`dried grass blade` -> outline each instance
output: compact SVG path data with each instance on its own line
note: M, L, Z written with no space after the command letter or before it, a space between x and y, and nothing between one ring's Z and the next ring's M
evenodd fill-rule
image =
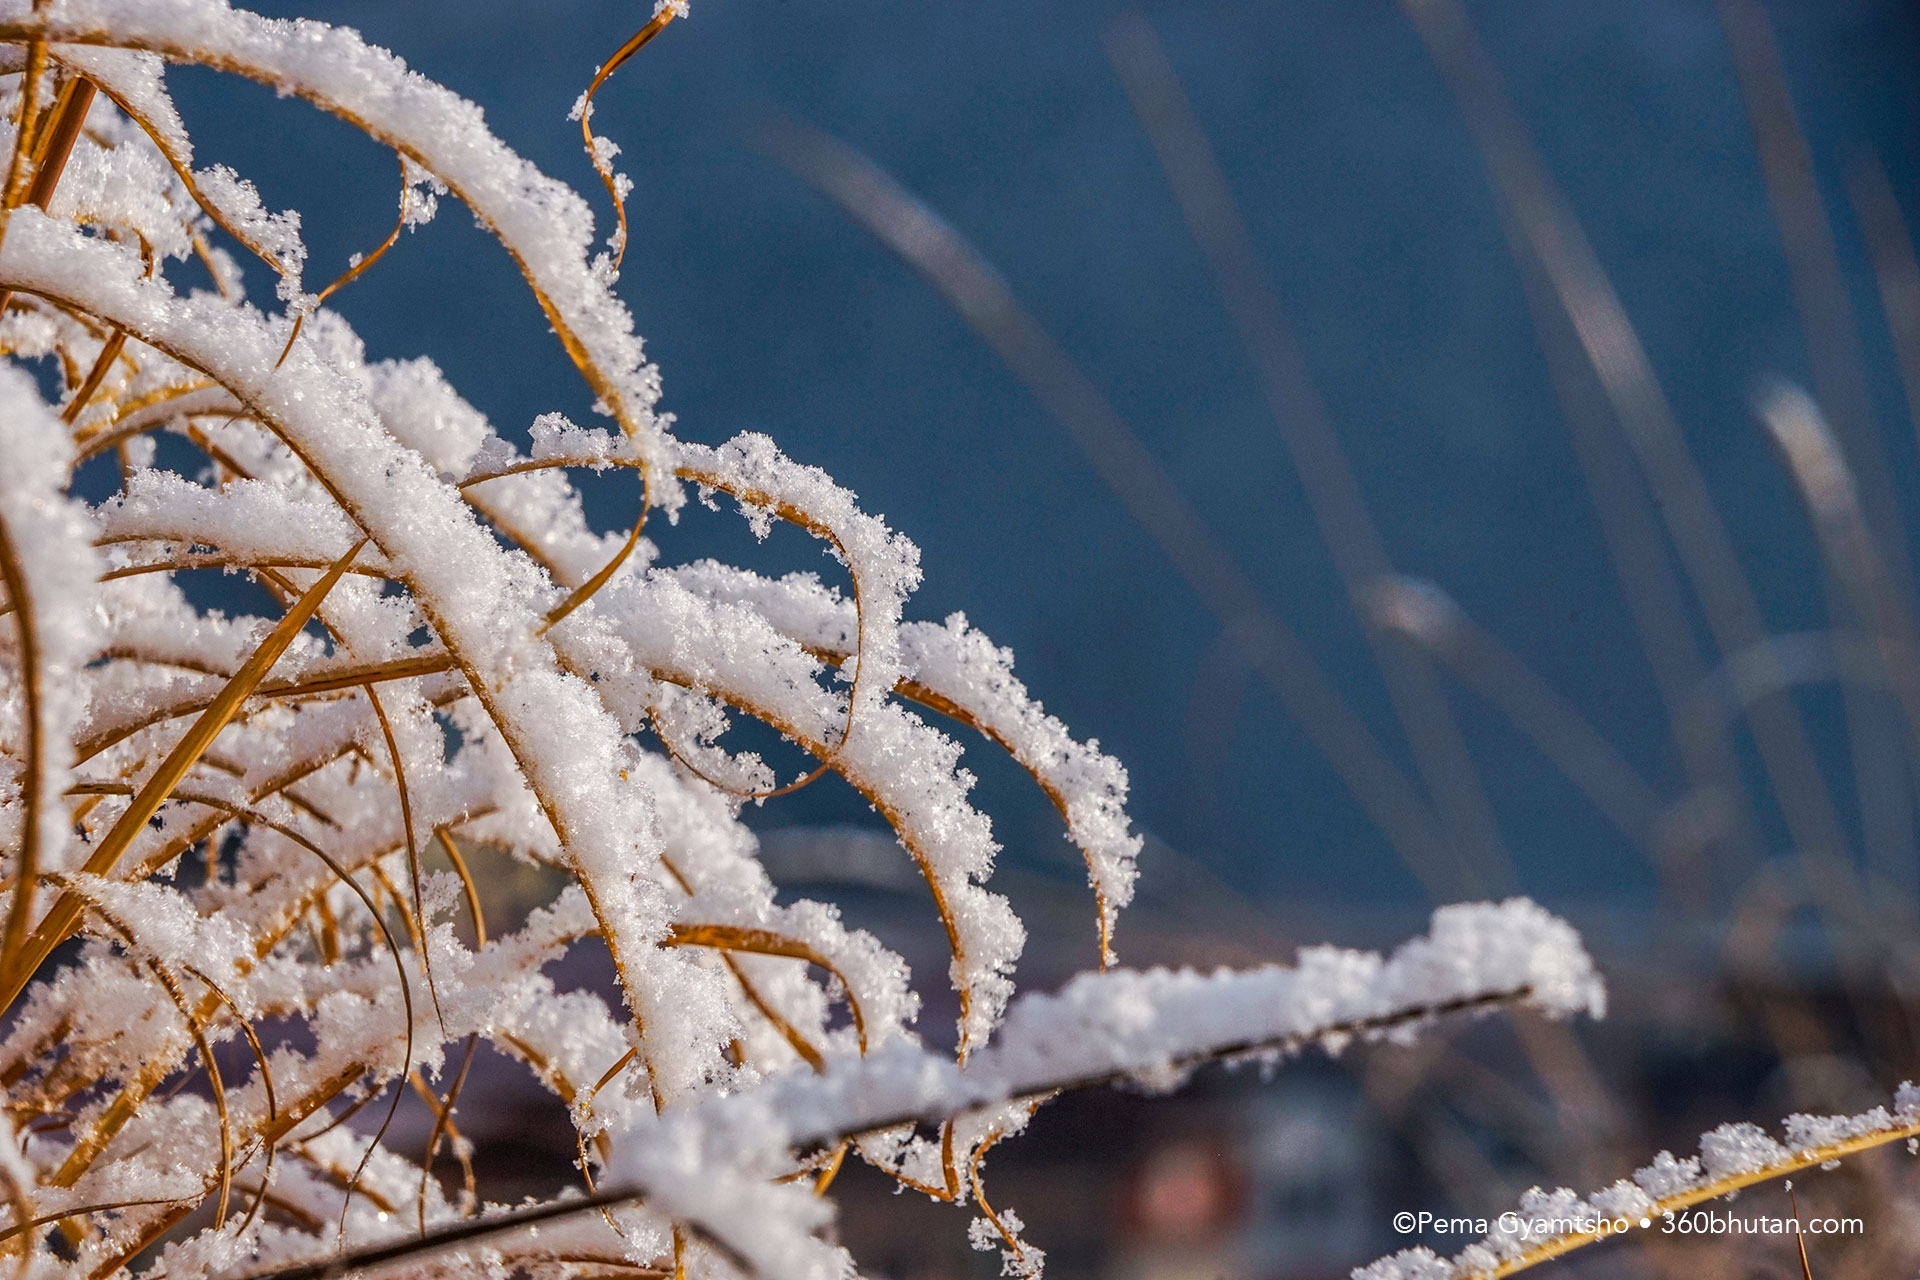
M476 1191L476 1180L471 1160L462 1149L460 1135L453 1125L452 1116L459 1094L465 1084L477 1047L479 1036L476 1031L468 1036L459 1069L445 1096L436 1102L428 1093L427 1100L435 1109L435 1122L428 1139L422 1161L421 1180L417 1198L419 1231L426 1233L426 1192L433 1162L443 1137L451 1137L455 1142L455 1149L462 1167L467 1195L472 1198Z
M62 421L69 425L73 424L97 391L124 349L127 338L125 331L116 327L112 335L106 342L92 367L62 413Z
M463 855L447 827L443 825L435 827L435 837L446 854L462 884L463 891L474 923L476 950L487 945L487 934L481 902L476 884Z
M35 138L36 167L25 201L45 211L49 204L95 97L95 85L86 76L74 76L68 80L54 109L53 123L45 138Z
M981 1174L981 1167L990 1148L1007 1136L1005 1129L996 1127L976 1146L968 1162L968 1177L975 1200L984 1216L1013 1252L1016 1259L1025 1260L1027 1248L1005 1224L987 1199ZM1048 1099L1043 1097L1031 1100L1026 1107L1028 1118Z
M830 960L808 944L768 930L713 924L691 924L675 923L671 928L665 946L694 946L803 960L825 970L836 978L846 993L861 1052L867 1049L866 1025L858 1000L845 976Z
M41 667L37 626L24 568L4 519L0 519L0 574L14 608L22 675L23 717L26 735L22 789L24 816L19 854L16 862L13 892L0 953L0 963L9 967L23 946L40 862L40 810L49 799L41 795L46 744L43 740L41 713Z
M817 1176L812 1190L816 1196L824 1196L837 1176L844 1163L845 1156L851 1145L850 1139L836 1145L831 1155Z
M596 145L591 129L591 103L598 89L615 71L663 30L674 19L675 10L663 7L653 18L615 52L594 76L580 103L579 112L584 146L591 163L613 201L617 220L613 265L617 271L623 259L628 237L628 224L618 179Z
M24 1223L33 1217L32 1207L21 1178L11 1173L0 1172L0 1181L5 1181L6 1195L15 1212L17 1221ZM14 1271L15 1280L25 1280L33 1269L35 1261L34 1253L31 1247L22 1247Z
M1797 1197L1792 1182L1788 1181L1785 1185L1793 1215L1796 1240L1804 1280L1813 1280L1810 1264L1806 1248L1804 1233L1801 1227L1798 1210Z
M360 540L300 598L232 678L140 790L82 869L90 875L110 874L121 855L216 738L319 607L367 540ZM67 892L27 940L24 955L11 957L1 1008L10 1007L37 968L71 930L81 911L81 900Z
M269 1126L279 1118L276 1091L268 1058L252 1024L229 994L195 966L186 966L185 971L205 986L232 1014L253 1056L263 1084ZM267 1197L267 1187L271 1184L276 1146L266 1142L261 1176L262 1185L243 1218L236 1234L244 1235L261 1209ZM223 1193L219 1211L224 1215L226 1198ZM240 1160L243 1165L250 1155Z
M615 574L637 546L645 523L646 511L644 507L620 549L590 578L572 591L564 601L547 614L536 634L543 635L598 592Z
M69 1219L97 1213L112 1212L130 1208L174 1204L179 1202L174 1199L163 1198L159 1199L142 1199L92 1204L60 1210L0 1229L0 1244L29 1231Z
M320 291L305 308L299 311L286 342L275 364L276 369L285 362L303 328L305 319L335 293L358 278L376 264L396 243L407 225L408 213L408 174L403 160L402 167L401 208L393 228L377 248L353 264L342 274Z
M429 988L430 995L443 1037L446 1033L444 1015L441 1009L429 951L426 943L427 927L424 915L421 856L417 839L409 788L406 780L403 760L389 719L372 683L367 683L364 689L378 721L394 770L407 848L412 897L410 906L403 898L399 904L403 912L411 912L411 927Z
M442 653L432 653L382 662L362 663L313 675L290 679L262 680L251 695L260 698L300 698L347 691L370 683L439 674L454 669L452 656ZM76 763L82 763L145 728L171 718L205 710L213 701L213 697L189 697L104 729L76 744Z
M25 180L27 162L32 152L37 114L37 102L46 64L46 46L44 40L29 41L27 58L22 80L20 110L16 125L16 135L6 174L4 188L0 188L0 200L8 210L17 206L23 197L21 185ZM0 237L4 236L5 224L0 222Z

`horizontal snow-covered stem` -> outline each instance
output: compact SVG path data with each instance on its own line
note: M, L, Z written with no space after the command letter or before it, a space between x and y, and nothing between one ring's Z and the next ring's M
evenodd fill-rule
M1355 1280L1498 1280L1601 1240L1637 1229L1654 1229L1664 1217L1709 1200L1896 1141L1920 1137L1920 1088L1907 1082L1898 1088L1893 1105L1850 1116L1791 1115L1783 1122L1784 1144L1752 1123L1729 1123L1701 1136L1699 1156L1681 1159L1664 1150L1647 1166L1584 1199L1566 1187L1548 1193L1536 1187L1521 1198L1519 1213L1502 1214L1497 1231L1447 1260L1423 1246L1393 1254L1351 1272ZM1551 1231L1550 1224L1575 1224L1592 1229Z
M1390 957L1323 946L1302 951L1297 967L1269 966L1244 972L1122 971L1080 975L1058 994L1026 997L1014 1006L994 1042L964 1067L904 1043L835 1064L816 1076L784 1075L756 1089L637 1123L619 1145L612 1169L659 1211L702 1227L770 1277L826 1277L836 1265L813 1235L814 1209L766 1180L798 1151L918 1121L941 1120L1010 1101L1123 1078L1168 1088L1195 1064L1220 1056L1281 1055L1319 1041L1335 1048L1353 1036L1400 1036L1446 1011L1522 1001L1554 1016L1603 1011L1604 989L1574 930L1527 900L1440 908L1427 935L1404 944Z
M1604 1011L1604 987L1573 928L1525 898L1497 904L1461 904L1438 909L1428 934L1405 943L1389 957L1329 946L1303 949L1295 967L1267 966L1244 971L1126 970L1080 974L1058 993L1029 995L1016 1002L994 1042L965 1067L907 1048L840 1063L823 1076L774 1083L792 1143L801 1146L914 1120L931 1120L1014 1098L1126 1078L1171 1087L1190 1066L1217 1058L1294 1050L1316 1041L1402 1030L1440 1013L1504 1003L1523 1003L1555 1017ZM728 1098L709 1105L722 1108L738 1105Z
M1114 971L1081 975L1059 993L1017 1001L995 1041L964 1067L901 1040L861 1057L835 1057L821 1074L787 1073L746 1091L657 1116L643 1115L622 1135L604 1191L470 1223L412 1242L423 1251L636 1199L696 1229L765 1277L823 1277L837 1273L838 1253L817 1239L821 1204L806 1188L772 1183L798 1153L881 1130L941 1121L1004 1102L1122 1079L1168 1088L1201 1061L1252 1055L1280 1056L1319 1042L1335 1049L1353 1037L1402 1039L1444 1013L1522 1003L1554 1017L1602 1011L1604 989L1574 930L1529 901L1517 898L1501 904L1463 904L1438 910L1429 933L1403 945L1390 957L1326 947L1304 950L1297 966L1202 974L1191 970ZM321 1273L310 1268L270 1273L274 1280L296 1280Z

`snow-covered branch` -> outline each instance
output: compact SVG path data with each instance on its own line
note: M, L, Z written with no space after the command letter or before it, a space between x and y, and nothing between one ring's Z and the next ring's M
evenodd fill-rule
M1207 972L1163 969L1082 974L1057 993L1020 998L993 1042L964 1066L903 1040L869 1053L836 1055L818 1073L790 1073L683 1110L639 1115L621 1135L610 1183L592 1196L453 1226L424 1240L370 1248L358 1262L424 1254L633 1201L687 1225L756 1274L781 1280L842 1275L848 1260L817 1234L827 1218L808 1188L779 1185L778 1176L807 1154L850 1140L887 1140L913 1182L940 1184L942 1163L967 1167L973 1150L910 1150L915 1126L948 1125L979 1135L1024 1120L1022 1101L1123 1080L1154 1091L1176 1087L1199 1064L1222 1060L1271 1062L1316 1044L1337 1052L1353 1040L1407 1041L1438 1017L1505 1006L1526 1006L1552 1018L1604 1012L1604 989L1573 929L1525 899L1496 904L1463 904L1438 910L1428 934L1405 943L1390 956L1326 947L1304 949L1295 966ZM324 1269L318 1264L272 1272L274 1280L298 1280Z
M1900 1086L1892 1106L1878 1106L1860 1114L1840 1116L1794 1115L1785 1118L1780 1139L1750 1122L1729 1123L1701 1136L1698 1155L1681 1158L1662 1150L1649 1165L1584 1198L1567 1187L1548 1192L1536 1187L1521 1198L1518 1208L1494 1219L1496 1230L1448 1259L1423 1246L1405 1250L1353 1271L1354 1280L1495 1280L1606 1239L1658 1228L1663 1219L1684 1209L1810 1168L1828 1166L1856 1152L1920 1136L1920 1090L1910 1083Z

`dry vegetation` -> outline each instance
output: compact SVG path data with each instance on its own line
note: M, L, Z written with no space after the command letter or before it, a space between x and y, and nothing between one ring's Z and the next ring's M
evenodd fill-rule
M1600 985L1570 928L1525 902L1451 908L1390 958L1317 948L1292 967L1206 975L1114 968L1115 926L1135 878L1124 770L1047 715L1013 676L1010 656L965 624L906 621L918 553L826 476L752 435L713 448L677 440L654 410L658 383L613 289L626 235L614 146L592 134L591 95L677 15L667 6L595 76L578 116L617 222L602 251L585 202L494 140L472 106L339 29L271 21L205 0L76 0L0 5L4 66L0 468L0 835L6 851L0 1184L12 1209L0 1247L22 1275L314 1275L349 1263L426 1274L838 1276L854 1263L830 1241L828 1186L849 1154L936 1198L976 1206L975 1239L1024 1275L1042 1256L986 1198L982 1160L1055 1090L1126 1078L1167 1087L1198 1063L1362 1037L1405 1039L1440 1014L1526 1003L1553 1015L1599 1011ZM326 301L445 201L462 201L512 256L612 430L541 416L521 450L457 395L428 360L373 360ZM306 290L297 216L270 213L240 175L196 161L163 79L165 63L196 64L260 81L352 123L398 158L400 214L389 239L317 294ZM779 900L738 813L833 772L871 802L924 878L949 947L960 1012L955 1054L923 1046L906 965L823 903ZM1006 899L986 888L997 849L953 732L1011 754L1053 801L1089 869L1089 931L1102 964L1055 996L1011 999L1023 929ZM571 1108L584 1193L529 1207L492 1204L469 1166L458 1095L481 1040L519 1061ZM1593 1198L1609 1211L1654 1213L1920 1131L1905 1096L1893 1110L1789 1124L1786 1146L1746 1129L1709 1134L1704 1165L1670 1159ZM839 568L774 580L713 561L665 564L644 533L694 498L806 530ZM491 931L469 856L480 847L564 869L570 886L512 933ZM1333 746L1412 860L1427 837L1423 807L1351 741ZM897 192L810 134L780 144L826 185L875 196L868 214L919 217ZM280 602L279 618L233 618L196 606L186 584L206 572L242 573ZM617 970L624 1007L556 987L541 969L572 946L603 947ZM1390 1260L1380 1272L1511 1271L1585 1242L1567 1235L1543 1244L1493 1240L1458 1265ZM583 468L632 478L632 529L593 531L567 474ZM1096 443L1129 438L1043 348L1035 376ZM813 758L790 776L721 741L736 717L761 721ZM1811 405L1783 398L1776 416L1803 475L1833 463ZM434 1116L424 1152L383 1146L387 1118L411 1090ZM1256 637L1276 634L1244 583L1229 577L1208 588ZM1149 492L1132 503L1177 552L1182 507ZM1552 1217L1581 1204L1566 1192L1526 1206ZM106 475L113 496L82 502L79 480ZM1034 351L1015 306L1008 350ZM277 305L246 294L265 266Z

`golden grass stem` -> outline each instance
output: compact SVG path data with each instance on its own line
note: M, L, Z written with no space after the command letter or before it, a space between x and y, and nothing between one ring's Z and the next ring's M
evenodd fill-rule
M19 204L24 195L22 188L33 147L35 126L38 118L38 99L47 59L46 43L36 39L29 42L21 86L21 97L14 144L10 156L4 184L0 191L0 203L10 210ZM4 236L5 224L0 221L0 236Z
M127 338L125 331L116 327L80 386L76 390L62 413L62 421L69 425L73 425L99 388L124 349Z
M45 138L35 138L36 166L25 200L43 211L47 209L95 97L95 86L92 80L76 74L67 80L54 107L51 127Z
M1720 1178L1700 1187L1657 1200L1642 1216L1656 1223L1666 1215L1766 1182L1897 1141L1920 1136L1920 1119L1842 1141L1805 1150L1754 1171ZM1499 1280L1621 1233L1581 1232L1553 1238L1486 1272L1463 1274L1459 1280Z
M52 801L41 794L46 750L41 720L41 679L38 630L24 568L5 519L0 517L0 580L4 581L13 609L20 663L25 734L24 775L22 779L23 823L11 899L0 949L0 969L9 968L23 947L40 865L40 818L43 805Z
M275 364L276 369L285 362L302 330L306 317L324 304L329 297L364 274L396 244L407 223L407 207L408 175L403 161L401 175L401 208L393 228L377 248L358 261L314 296L309 305L299 311L285 344Z
M210 704L138 792L82 868L89 875L109 875L123 853L207 749L315 612L367 540L362 539L305 593ZM0 1009L10 1008L39 966L76 925L83 903L75 895L65 892L16 954L9 955Z
M600 153L591 130L591 103L599 88L615 71L663 30L675 17L674 9L662 8L654 17L620 47L595 74L581 101L580 116L583 144L590 161L614 203L617 225L614 243L614 269L619 269L628 241L628 225L623 198L616 175Z
M69 77L52 109L52 124L44 136L34 136L31 141L35 162L34 174L25 194L25 202L46 210L95 96L95 86L86 76ZM0 221L0 238L4 237L6 221L10 220L10 211L21 203L16 197L20 149L17 144L13 162L10 162L5 204L9 219ZM24 123L33 113L33 95L23 97L21 130L16 143L26 140L30 132ZM4 313L12 298L12 289L0 289L0 313ZM32 41L31 49L45 56L44 42Z
M421 856L414 821L412 804L403 761L389 718L377 694L373 682L368 682L363 688L379 724L393 767L405 834L412 894L411 910L413 935L427 981L437 1020L445 1036L445 1022L438 995L429 949L426 943L427 925L424 915ZM408 906L403 899L400 904L403 912L409 911Z

